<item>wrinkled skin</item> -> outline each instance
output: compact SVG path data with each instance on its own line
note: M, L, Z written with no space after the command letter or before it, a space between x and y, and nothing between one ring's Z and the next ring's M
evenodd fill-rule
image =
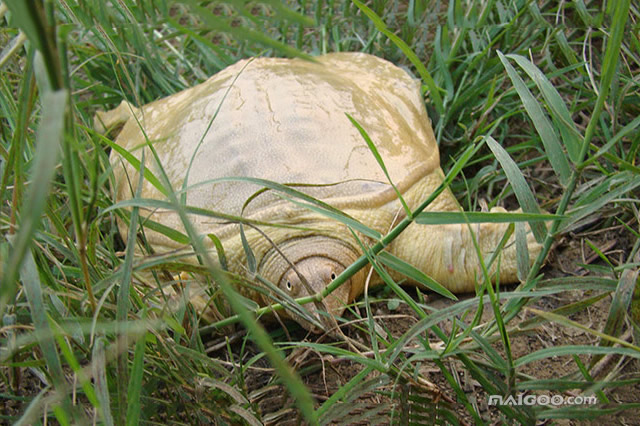
M293 298L298 298L313 295L323 291L345 268L336 262L324 257L310 257L299 261L295 266L297 271L292 268L285 273L278 284L280 288L284 290ZM322 301L323 305L323 310L334 315L340 314L344 311L345 300L349 300L348 299L351 286L349 280L333 292L328 297ZM318 319L330 329L333 325L331 321L326 315L319 315ZM294 316L295 319L306 327L312 330L312 326L299 316ZM303 281L303 279L307 281L306 285Z
M442 181L438 150L416 79L387 61L366 54L340 53L318 57L316 62L293 59L257 58L232 65L200 85L136 109L126 102L111 112L97 114L98 127L122 127L115 142L139 159L145 150L146 167L158 177L159 171L145 142L152 143L175 190L186 187L187 205L263 222L299 227L244 227L246 239L255 257L258 274L294 298L322 291L340 272L362 255L361 245L375 242L358 232L358 240L347 226L333 218L286 200L269 190L246 202L261 187L248 181L210 181L225 176L260 178L286 184L305 184L295 188L326 203L382 235L406 215L393 188L362 137L345 114L352 116L367 132L384 161L390 177L410 209L414 209L432 193ZM507 229L507 224L456 225L425 226L412 223L386 250L421 270L454 292L472 291L481 279L479 260L471 237L474 231L484 259L489 257ZM200 234L216 234L224 247L230 271L251 279L238 225L195 214L190 218ZM362 270L312 310L324 326L331 326L330 317L317 311L326 309L330 315L341 316L347 304L364 292L366 273ZM115 196L118 201L130 199L137 189L137 169L113 150L111 156L116 184ZM506 283L517 281L515 244L512 236L501 256L499 282ZM143 217L183 232L182 225L176 213L161 209L143 212ZM156 254L182 248L180 244L148 228L146 234ZM447 189L426 209L432 211L460 211L459 205ZM165 195L146 179L141 190L142 198L166 199ZM272 299L243 286L239 291L264 306ZM541 249L529 233L527 244L531 261ZM314 327L294 312L285 313L309 329ZM203 303L197 291L191 296L196 306ZM370 286L382 282L374 273ZM120 223L122 236L127 236L125 223Z

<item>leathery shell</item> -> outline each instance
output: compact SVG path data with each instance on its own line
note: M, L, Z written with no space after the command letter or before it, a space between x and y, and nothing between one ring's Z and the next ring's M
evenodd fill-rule
M318 57L315 62L299 59L257 58L241 61L223 70L203 83L147 105L136 112L137 119L129 119L115 141L139 158L147 137L154 146L175 190L181 189L188 169L187 204L230 214L240 214L246 201L260 187L246 182L205 183L212 179L231 176L255 177L288 184L333 185L314 187L303 186L297 189L340 207L376 208L395 197L381 168L359 132L345 114L350 115L366 130L384 161L393 182L402 192L439 166L439 154L417 81L402 69L383 59L360 53L335 53ZM116 154L111 154L117 183L116 199L129 199L136 185L136 170ZM247 205L242 215L256 214L280 198L264 196L257 198ZM181 228L177 215L156 213L151 218L168 226ZM165 198L146 180L140 194L144 198ZM145 164L158 176L158 169L147 151ZM196 218L196 225L201 229L205 220Z

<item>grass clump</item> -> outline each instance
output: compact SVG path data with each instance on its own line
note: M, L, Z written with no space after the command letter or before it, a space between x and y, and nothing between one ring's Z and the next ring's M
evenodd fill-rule
M3 422L28 424L56 419L59 423L272 423L301 420L311 424L338 422L451 423L517 422L527 424L554 418L623 420L637 417L639 310L638 152L640 145L638 7L629 0L602 2L455 1L367 2L356 1L176 2L153 1L53 2L5 0L0 7L0 131L0 316L0 393ZM193 85L239 59L259 55L311 56L334 51L367 51L406 67L420 78L450 186L466 209L518 204L531 219L543 210L555 212L557 220L535 226L536 237L545 248L532 267L520 266L521 286L507 289L483 288L476 296L446 303L392 284L354 305L341 341L305 335L301 330L257 327L251 311L233 293L231 285L207 256L194 272L210 272L237 317L207 327L187 301L170 311L158 290L135 285L149 271L160 287L187 266L177 257L136 259L133 244L123 245L116 220L129 221L131 242L141 230L139 209L114 209L108 143L93 127L94 112L112 108L125 99L138 106ZM595 405L552 404L486 406L489 395L514 396L525 394L596 398ZM404 268L373 248L353 269L373 261L388 267ZM473 221L473 217L416 215L416 221ZM183 238L204 254L188 224ZM169 200L186 217L176 194L168 190ZM231 331L227 326L236 319L243 325Z

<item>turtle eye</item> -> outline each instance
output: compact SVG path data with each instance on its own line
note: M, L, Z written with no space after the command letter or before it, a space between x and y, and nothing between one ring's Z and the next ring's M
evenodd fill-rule
M286 282L286 287L288 291L291 291L292 287L292 285L290 281L288 279Z
M331 274L331 281L335 280L336 279L336 275L333 271Z

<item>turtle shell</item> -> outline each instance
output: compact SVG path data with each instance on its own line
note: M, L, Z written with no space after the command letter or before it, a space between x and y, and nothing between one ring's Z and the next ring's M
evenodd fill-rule
M403 192L419 179L439 167L439 154L417 81L402 69L385 60L363 53L335 53L318 57L313 61L299 59L257 58L241 61L223 70L203 83L142 107L135 119L129 119L115 141L139 157L147 137L152 142L175 191L188 186L187 204L236 215L257 213L273 202L273 198L258 197L246 207L245 201L259 189L256 185L241 181L205 184L213 179L221 177L255 177L287 184L305 184L300 190L338 206L376 207L395 198L382 169L357 128L351 123L346 114L352 116L368 134L383 159L392 181ZM118 200L130 198L136 182L133 166L116 160L120 157L112 154L112 162L121 163L115 168ZM140 196L147 198L165 198L146 180ZM175 214L159 220L170 226L179 226ZM147 152L147 164L157 176L158 169ZM130 176L123 179L123 164Z

